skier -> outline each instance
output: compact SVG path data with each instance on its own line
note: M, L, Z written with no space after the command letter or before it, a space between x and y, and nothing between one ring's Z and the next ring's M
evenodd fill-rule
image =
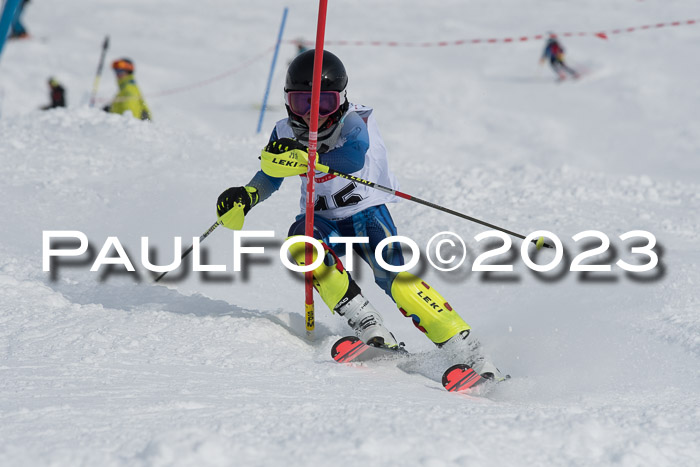
M303 38L299 38L295 40L295 44L297 48L297 55L305 52L309 50L306 46Z
M296 53L295 57L309 50L306 46L303 38L298 38L294 40L294 44L296 48ZM291 64L292 59L287 62L287 67Z
M327 306L345 319L362 341L370 345L394 348L398 346L396 339L384 326L382 316L363 295L358 285L344 267L340 259L346 252L346 244L331 242L331 237L368 237L368 243L354 245L353 250L372 268L375 281L396 304L403 315L412 319L414 325L439 347L467 348L471 354L469 363L476 372L487 378L503 379L498 369L479 352L478 343L471 334L471 328L452 308L443 297L421 279L407 272L390 272L379 266L374 255L375 247L387 237L397 235L397 230L385 203L398 201L393 195L354 182L317 171L315 175L315 200L314 237L322 242L325 260L313 273L314 286ZM350 103L345 95L348 78L343 63L332 53L324 50L323 58L318 130L318 161L336 170L397 189L398 183L388 167L387 152L379 132L372 108ZM271 161L276 158L303 159L308 156L309 129L314 49L297 55L288 68L284 90L288 117L276 123L267 146L261 151L262 170L258 171L246 186L232 187L224 191L217 200L217 214L223 226L235 230L242 228L245 215L279 188L285 177L306 174L306 166L279 165ZM304 208L307 178L301 177L301 212L289 228L289 237L305 234ZM399 266L404 264L401 244L396 242L385 247L381 255L388 265ZM297 264L305 264L305 242L292 244L289 250Z
M542 64L548 59L553 70L557 75L559 80L564 80L566 77L564 71L574 78L578 78L579 74L564 63L564 50L554 33L549 33L549 37L546 43L540 62Z
M63 87L55 78L51 77L48 81L50 92L51 103L41 107L41 110L46 110L58 107L66 107L65 96L65 91Z
M134 63L129 59L124 58L113 61L112 67L115 72L119 88L119 92L110 104L104 107L105 111L113 113L123 114L128 111L132 113L134 117L144 120L152 120L151 113L142 96L140 91L135 82L134 75Z
M11 24L11 29L9 37L11 39L21 39L28 38L29 34L24 26L21 21L21 17L25 4L29 2L29 0L22 0L17 7L14 17Z

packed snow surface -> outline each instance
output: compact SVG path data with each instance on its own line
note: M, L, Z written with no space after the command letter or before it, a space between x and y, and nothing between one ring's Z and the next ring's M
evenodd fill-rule
M141 263L141 237L149 237L153 263L170 263L176 235L186 247L215 221L215 199L226 187L245 185L259 167L258 155L275 121L285 116L282 95L285 67L295 54L294 38L314 39L317 2L67 0L28 3L24 18L32 39L7 43L0 66L0 466L407 465L656 465L700 465L700 127L698 120L700 23L698 0L508 0L488 2L393 0L329 1L326 39L348 68L350 101L373 107L402 191L523 234L546 229L561 238L565 253L558 268L538 274L524 264L517 238L508 252L485 263L514 264L513 272L472 272L475 257L502 241L473 239L488 228L406 201L389 206L400 233L419 243L423 260L413 271L446 297L467 321L499 367L513 378L483 397L456 395L443 390L439 378L448 362L375 284L368 267L355 258L355 278L413 357L360 365L341 366L330 359L331 344L351 330L317 298L315 341L305 339L303 281L282 266L277 253L298 210L299 190L296 178L247 215L245 231L274 231L274 238L247 241L266 250L250 259L242 272L233 272L233 232L219 227L202 244L202 262L225 265L227 272L193 273L191 258L158 285ZM107 65L94 109L87 104L104 35L112 39L106 63L124 55L135 60L137 81L155 115L152 124L99 111L117 89ZM537 66L544 40L472 44L471 39L534 37L547 31L585 33L562 38L569 64L583 72L581 79L558 82L547 66ZM89 238L89 250L81 257L60 259L48 273L42 270L42 231L79 230ZM454 272L438 272L425 260L427 240L443 230L457 233L467 244L467 261ZM593 229L609 237L611 247L582 264L611 264L611 272L569 272L574 257L601 244L592 237L575 242L572 236ZM638 229L654 234L659 265L647 273L626 272L615 263L645 264L650 258L630 250L648 243L642 237L623 241L619 236ZM89 271L109 237L117 237L137 271L129 274L120 264ZM261 134L255 131L284 6L290 7ZM44 112L48 76L55 76L68 90L68 108ZM554 252L528 250L539 265L553 260ZM389 42L429 43L430 47L390 46ZM617 30L604 41L593 33ZM625 30L663 23L669 26Z

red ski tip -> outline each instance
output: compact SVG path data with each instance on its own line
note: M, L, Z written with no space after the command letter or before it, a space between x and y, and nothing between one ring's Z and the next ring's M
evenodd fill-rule
M332 358L336 361L342 363L350 362L370 348L356 337L349 336L336 342L331 351Z
M481 383L485 380L466 364L456 364L444 372L442 379L442 383L446 390L450 392L458 392L468 390Z

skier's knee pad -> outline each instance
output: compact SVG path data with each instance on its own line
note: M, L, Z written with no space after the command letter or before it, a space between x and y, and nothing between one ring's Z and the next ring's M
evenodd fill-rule
M392 296L403 315L412 318L414 325L436 344L442 344L462 331L469 330L470 326L459 316L439 293L419 278L407 272L401 272L396 277L391 288Z
M321 240L319 240L323 246L325 251L325 255L323 263L313 271L314 286L325 303L332 310L345 295L349 287L350 279L348 272L344 268L342 263L335 253ZM297 264L300 265L305 265L305 242L299 242L289 246L289 251ZM315 247L313 250L313 261L316 261L317 255Z

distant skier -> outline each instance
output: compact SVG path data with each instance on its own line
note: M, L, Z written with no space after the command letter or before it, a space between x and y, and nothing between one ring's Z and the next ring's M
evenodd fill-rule
M12 20L9 38L12 39L21 39L28 38L29 34L24 26L21 21L21 17L25 4L29 2L29 0L22 0L17 7L14 18Z
M564 50L563 48L557 39L556 34L550 33L540 60L540 64L542 64L548 59L553 70L557 75L560 81L566 78L565 72L572 76L574 78L578 78L579 74L574 70L567 66L564 61Z
M50 95L51 103L41 107L41 110L46 110L58 107L66 107L65 92L64 88L55 78L51 77L48 81L50 91Z
M294 43L297 49L295 57L309 50L307 46L306 46L303 38L298 38L294 40ZM291 63L293 59L286 62L288 67Z
M303 39L301 38L300 38L295 41L295 44L297 48L297 55L305 52L309 50L306 46Z
M122 58L113 62L112 67L115 72L119 88L119 92L110 104L104 107L104 110L113 113L123 114L126 112L131 112L133 116L142 120L152 120L151 113L142 96L140 91L135 82L134 75L134 64L130 59Z
M374 255L377 245L388 237L397 235L397 230L385 203L399 201L395 196L349 180L317 171L315 175L315 200L314 237L322 241L324 262L313 272L315 289L329 308L344 318L362 341L371 345L394 348L398 346L396 339L384 326L382 316L363 295L359 286L344 267L340 257L346 254L346 245L332 241L330 237L368 237L368 243L351 247L372 269L375 281L396 304L403 315L410 318L415 326L439 347L446 344L477 372L486 378L503 379L498 369L482 355L470 327L441 295L420 278L406 272L391 272L380 266ZM298 178L307 171L293 161L306 159L308 148L314 49L297 56L288 68L284 90L288 117L276 123L267 146L261 151L262 170L258 171L246 186L232 187L224 191L217 200L217 213L223 226L240 231L247 213L279 189L285 177ZM324 50L319 111L318 144L318 161L340 172L371 180L382 185L398 188L398 184L388 165L387 153L371 107L349 103L346 93L348 78L343 63L332 53ZM305 234L305 198L307 178L301 178L301 212L289 228L289 238ZM405 264L401 244L395 241L382 250L383 259L388 265L397 266ZM288 249L297 264L305 263L304 243L296 243Z

